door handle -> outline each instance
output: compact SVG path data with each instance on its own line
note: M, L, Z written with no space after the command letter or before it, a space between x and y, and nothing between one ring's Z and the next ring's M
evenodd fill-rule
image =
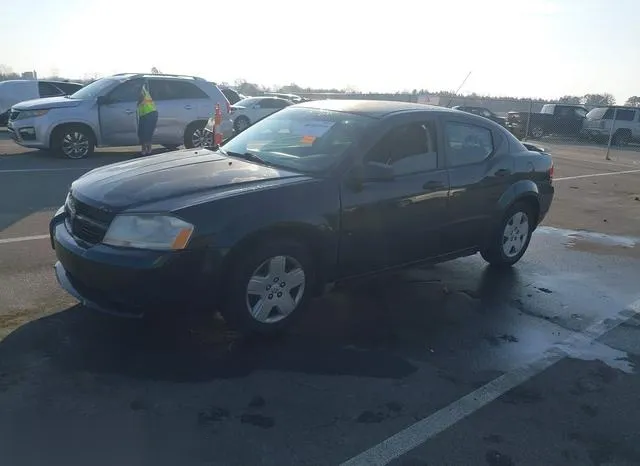
M187 104L187 105L184 106L185 109L190 110L193 108L192 105Z
M444 185L441 181L437 181L433 180L427 182L423 185L423 189L428 190L434 190L442 188Z
M510 170L506 169L500 169L495 172L495 176L500 177L504 177L510 174Z
M134 110L127 109L126 111L125 109L125 113L129 115L134 113Z

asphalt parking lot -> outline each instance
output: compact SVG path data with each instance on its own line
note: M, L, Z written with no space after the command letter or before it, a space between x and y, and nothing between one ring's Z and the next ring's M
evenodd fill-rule
M633 149L611 151L612 161L605 160L603 147L549 140L540 141L555 156L556 198L543 227L538 230L524 259L511 271L495 272L475 256L432 267L414 269L341 288L315 301L309 314L286 336L269 340L239 338L214 316L186 317L184 323L148 327L137 321L115 319L86 310L58 289L52 270L54 255L46 238L49 216L63 201L70 182L94 166L130 158L134 149L100 150L89 160L69 161L14 146L0 128L0 465L136 465L479 465L640 465L640 379L637 374L640 355L640 153Z

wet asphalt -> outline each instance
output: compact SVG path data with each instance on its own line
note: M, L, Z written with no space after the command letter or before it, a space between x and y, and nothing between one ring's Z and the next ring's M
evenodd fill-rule
M627 234L622 237L555 228L550 224L538 230L524 259L510 271L496 271L475 256L431 267L418 268L343 286L315 301L308 313L290 333L273 339L244 339L227 329L219 317L188 314L151 325L99 315L77 305L57 288L50 269L54 259L46 240L0 244L0 366L0 465L64 464L69 465L338 465L501 377L533 363L550 349L561 348L569 355L421 444L391 461L395 465L640 465L640 380L636 374L640 356L640 319L634 316L595 341L567 348L562 342L600 322L608 322L640 298L640 241ZM46 233L46 219L63 198L68 184L79 174L73 171L0 173L0 239ZM33 169L34 158L0 160L0 170ZM571 176L569 165L557 164L557 176ZM38 167L61 166L34 155ZM94 164L124 155L109 154L85 163Z

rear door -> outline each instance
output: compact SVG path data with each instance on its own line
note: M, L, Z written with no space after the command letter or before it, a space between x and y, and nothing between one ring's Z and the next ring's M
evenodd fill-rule
M427 112L400 116L392 120L386 128L382 128L377 140L363 157L363 163L375 163L388 165L393 169L394 179L381 181L366 181L353 186L348 174L345 176L341 190L342 204L342 221L340 255L341 274L348 276L422 260L426 258L438 255L442 252L443 230L447 220L448 175L443 163L444 159L438 134L438 120Z
M190 81L167 78L151 78L149 87L151 95L156 105L158 113L158 121L152 142L159 144L183 144L186 127L192 122L201 119L206 120L206 116L202 117L200 107L204 107L210 101L207 94Z
M142 79L131 79L120 84L106 95L107 103L99 106L99 117L102 140L105 145L116 146L129 146L138 144L137 129L137 102L140 94L142 83Z
M450 180L449 213L445 250L454 251L470 248L483 243L490 228L500 198L513 179L513 164L508 149L508 143L505 137L489 123L485 124L482 120L447 117L444 122L444 145Z

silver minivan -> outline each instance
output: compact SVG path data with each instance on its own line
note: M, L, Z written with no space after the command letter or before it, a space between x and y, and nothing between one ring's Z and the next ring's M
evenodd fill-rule
M216 85L201 78L186 76L155 74L119 74L97 80L69 96L30 100L13 105L9 117L8 130L15 142L28 148L51 149L68 158L79 159L89 156L96 146L133 146L138 144L136 106L143 80L149 80L149 89L158 110L158 121L152 142L173 149L183 145L188 148L204 146L207 135L204 128L216 105L220 106L223 116L221 131L226 138L233 133L229 101Z

